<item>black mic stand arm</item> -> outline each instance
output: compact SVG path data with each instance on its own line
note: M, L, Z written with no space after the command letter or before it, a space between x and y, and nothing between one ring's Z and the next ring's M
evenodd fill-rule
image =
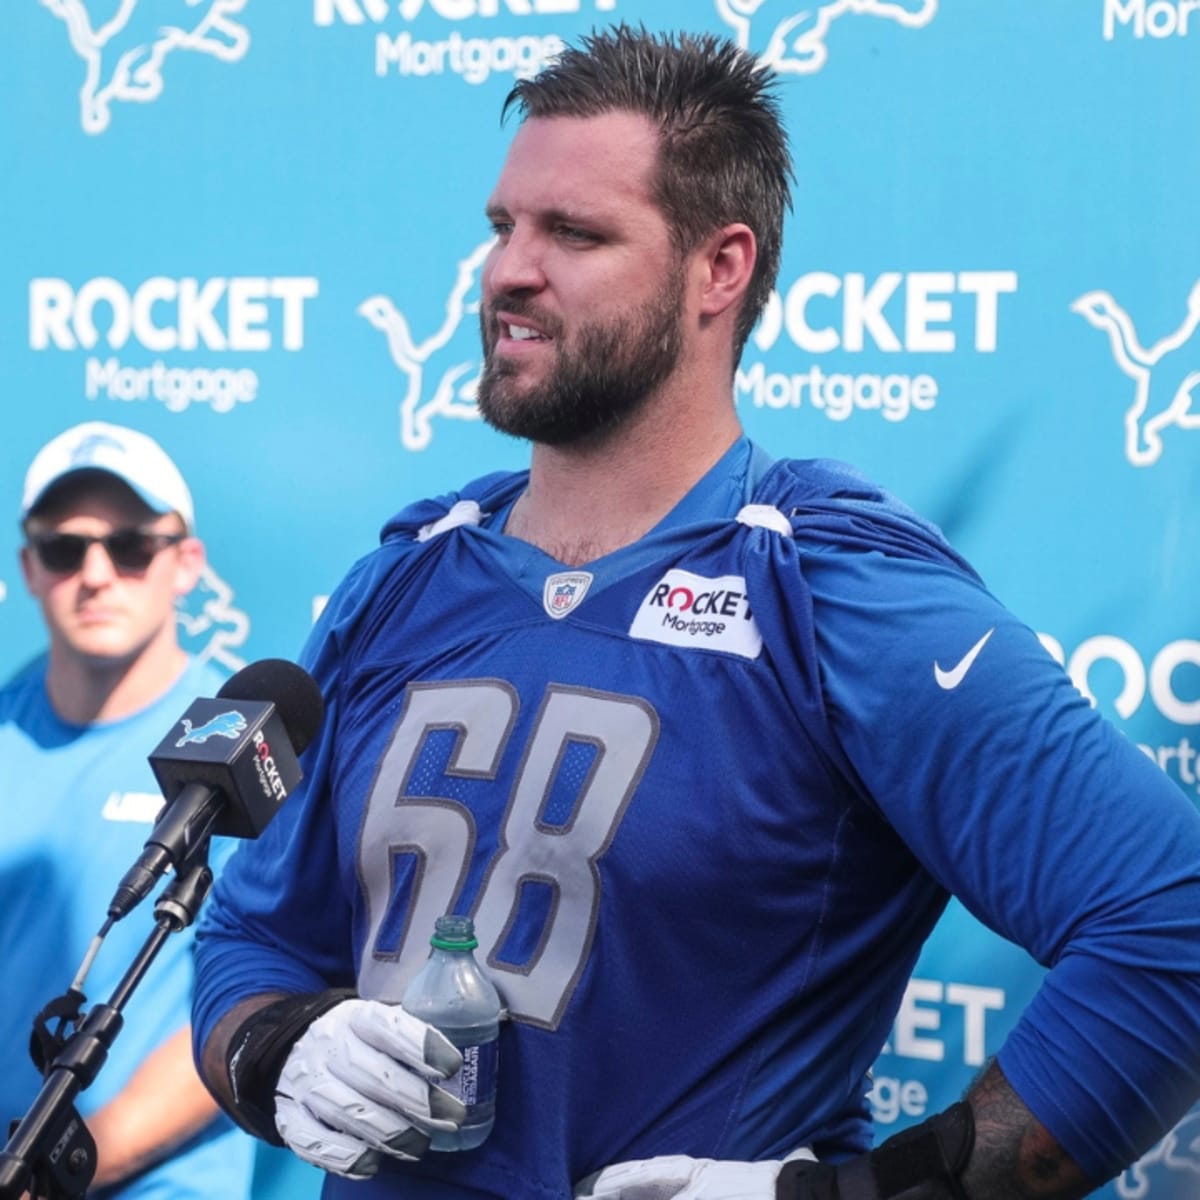
M74 1098L94 1082L123 1023L122 1010L171 933L178 932L192 923L213 882L205 841L155 902L156 924L107 1003L94 1005L71 1036L57 1038L43 1070L44 1085L23 1118L17 1122L0 1157L0 1200L20 1200L26 1193L44 1200L74 1200L85 1195L96 1170L96 1143L73 1105ZM68 996L76 1007L86 998L73 987Z

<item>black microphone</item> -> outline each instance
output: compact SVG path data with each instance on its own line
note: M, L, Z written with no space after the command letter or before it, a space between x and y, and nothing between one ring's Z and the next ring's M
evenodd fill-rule
M166 801L141 854L119 884L107 912L113 921L123 918L146 896L169 867L178 871L194 857L211 834L256 839L303 776L297 758L314 737L322 721L324 704L317 684L304 668L284 659L267 659L248 665L225 682L214 699L196 699L148 759Z

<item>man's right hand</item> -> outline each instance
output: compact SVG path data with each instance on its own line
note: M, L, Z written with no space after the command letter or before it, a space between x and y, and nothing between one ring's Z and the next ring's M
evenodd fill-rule
M336 1005L312 1023L290 1050L276 1088L276 1126L283 1140L301 1158L329 1172L358 1179L375 1175L385 1154L407 1162L422 1157L433 1131L455 1131L466 1115L464 1105L433 1082L453 1075L461 1066L461 1054L439 1031L395 1005L351 998Z

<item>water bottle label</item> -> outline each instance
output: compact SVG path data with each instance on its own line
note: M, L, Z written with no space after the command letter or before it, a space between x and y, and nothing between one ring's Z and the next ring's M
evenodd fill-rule
M441 1085L446 1091L460 1099L468 1109L480 1103L490 1102L495 1093L498 1062L498 1039L459 1048L463 1059L462 1069Z

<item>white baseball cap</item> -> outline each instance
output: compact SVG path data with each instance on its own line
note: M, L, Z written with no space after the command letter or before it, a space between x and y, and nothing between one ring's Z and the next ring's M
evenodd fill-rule
M105 472L121 480L151 509L159 513L177 512L182 518L189 533L194 531L194 510L191 494L178 468L153 438L135 430L103 422L95 421L77 425L56 436L37 453L26 474L19 520L24 521L52 487L71 474L88 470Z

